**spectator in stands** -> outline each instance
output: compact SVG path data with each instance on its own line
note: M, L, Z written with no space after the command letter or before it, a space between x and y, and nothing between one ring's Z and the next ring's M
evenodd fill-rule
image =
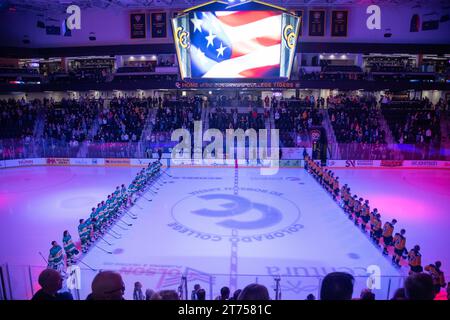
M92 293L88 296L88 300L124 300L123 296L125 291L125 286L121 276L119 273L112 271L102 271L96 275L91 285Z
M348 273L340 272L334 272L325 276L324 280L323 278L320 294L320 300L351 300L353 292L354 281L354 277Z
M151 298L151 300L180 300L180 299L176 291L174 290L162 290L158 292L153 294Z
M63 278L58 271L51 269L46 269L39 274L38 282L41 287L41 289L36 292L33 296L31 300L73 300L72 296L69 292L65 293L58 293L58 291L62 289Z
M258 284L251 284L246 286L238 296L238 300L270 300L270 297L267 289L265 286Z
M206 298L206 292L205 290L201 288L201 290L200 288L197 292L197 300L205 300Z
M391 300L406 300L405 291L405 289L403 288L399 288L395 291L394 295Z
M360 300L375 300L375 294L369 289L363 289L360 295Z
M133 296L133 300L145 300L145 297L142 291L142 284L139 282L135 282L134 287Z
M197 292L198 294L198 292L201 288L200 284L195 284L191 294L191 300L198 300Z
M151 289L147 289L145 292L145 300L151 300L152 295L156 292L155 291Z
M236 289L238 290L235 290L232 297L231 296L229 300L238 300L238 298L240 294L243 291L240 289Z
M315 296L312 294L308 294L306 298L306 300L316 300Z
M215 298L215 300L228 300L229 298L230 293L230 289L228 287L224 286L225 287L222 287L220 291L220 295Z
M417 274L413 274L408 277L405 281L404 285L405 289L405 296L407 300L433 300L435 296L435 291L432 277L428 274L422 273Z

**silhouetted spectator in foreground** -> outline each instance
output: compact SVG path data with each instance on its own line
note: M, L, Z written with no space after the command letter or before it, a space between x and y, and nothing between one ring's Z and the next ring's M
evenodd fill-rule
M422 273L418 273L420 274L415 274L411 275L406 279L404 284L405 290L405 295L407 300L433 300L435 296L435 292L432 277L428 274Z
M177 292L174 290L162 290L152 295L150 300L180 300L180 299Z
M347 273L341 272L334 272L325 276L322 283L320 294L320 300L351 300L353 292L354 278L353 276Z
M230 289L227 287L225 286L221 288L221 294L218 296L217 296L215 300L228 300L230 295Z
M267 289L265 286L258 284L251 284L246 286L238 296L238 300L270 300L269 294Z
M360 295L360 300L375 300L375 294L369 289L363 289Z
M239 296L242 291L241 289L238 289L234 291L233 296L228 300L237 300Z
M206 298L206 291L203 289L199 289L197 292L197 300L205 300Z
M306 298L306 300L316 300L315 296L312 294L308 294Z
M142 291L142 284L139 282L135 282L135 285L133 295L133 300L145 300L145 297Z
M399 288L395 291L394 295L391 300L406 300L405 291L405 289L403 288Z
M57 293L62 287L63 280L59 272L53 269L46 269L39 274L38 282L41 287L41 289L35 293L31 300L47 300L45 301L54 300L74 300L70 292L62 293Z
M145 292L145 300L151 300L152 295L156 292L155 291L151 289L147 289Z
M94 279L91 285L92 293L88 296L87 300L124 300L123 296L125 291L125 286L121 276L119 273L112 271L104 271L97 274Z

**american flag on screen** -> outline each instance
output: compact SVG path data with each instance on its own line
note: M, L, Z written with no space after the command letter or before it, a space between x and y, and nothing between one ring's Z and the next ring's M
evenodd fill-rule
M190 29L190 50L192 74L192 78L264 78L279 77L280 69L281 35L281 13L274 11L217 11L215 12L192 12L189 17Z

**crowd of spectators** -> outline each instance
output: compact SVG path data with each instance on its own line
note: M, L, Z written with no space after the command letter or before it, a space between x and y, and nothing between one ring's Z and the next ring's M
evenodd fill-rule
M61 102L55 103L54 102L50 103L46 109L44 133L44 138L57 140L68 143L70 146L77 147L80 143L86 139L96 117L99 109L105 102L101 99L97 100L91 99L81 99L77 100L73 99L62 99Z
M192 97L190 98L175 100L170 100L166 99L162 101L162 106L157 111L156 116L153 121L153 129L157 132L170 132L176 129L181 128L193 130L194 126L194 122L201 119L202 106L205 101L200 97Z
M374 99L370 99L354 96L349 97L340 95L335 97L331 96L328 99L328 114L338 142L349 143L355 142L360 143L385 143L385 132L381 130L378 118L379 113L376 107L376 103Z
M12 99L6 100L0 100L0 139L21 138L31 138L33 134L35 122L37 115L37 109L41 107L41 103L38 99L28 102L23 99L17 100Z
M275 128L279 129L281 146L286 147L299 147L303 142L308 141L309 131L312 126L320 126L323 120L322 116L318 111L318 107L322 105L322 107L324 102L323 98L316 100L313 95L297 98L292 97L288 99L272 100L273 113L274 113Z
M382 111L393 135L395 142L401 145L404 151L410 153L409 157L416 159L429 159L438 156L440 152L441 130L441 111L447 108L446 102L442 99L434 106L427 98L404 101L393 101L384 98L381 102ZM408 145L415 146L411 149L402 145Z
M101 107L98 114L99 129L94 138L94 142L135 142L139 141L150 109L148 100L144 99L120 97L122 98L113 98L108 106Z
M265 117L269 116L266 114L258 113L257 108L251 108L251 110L246 113L239 113L238 108L215 108L215 111L210 113L208 117L209 127L221 130L223 133L227 129L243 129L244 131L248 129L253 129L257 130L265 128Z

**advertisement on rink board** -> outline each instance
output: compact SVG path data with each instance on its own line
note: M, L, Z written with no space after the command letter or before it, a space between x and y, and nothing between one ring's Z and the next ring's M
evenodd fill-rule
M403 160L381 160L380 166L385 167L399 167L403 166Z
M130 166L130 159L126 158L106 158L105 161L105 165L108 166Z
M149 164L157 161L157 159L130 159L130 165L133 166L138 166L147 167ZM164 166L164 159L162 159L161 162Z
M46 164L45 159L41 158L31 158L29 159L24 159L6 160L2 161L4 164L3 168L16 167L21 167L38 165L42 165ZM1 164L0 168L2 168Z
M68 158L47 158L46 163L47 161L47 165L55 165L57 166L62 165L60 166L70 165L70 159Z
M78 165L83 166L85 165L90 166L103 165L105 164L104 159L100 158L99 159L95 158L70 158L70 164L73 165Z
M44 165L55 166L128 166L145 167L158 160L154 158L150 159L132 159L110 158L106 159L100 158L30 158L28 159L0 160L0 169L7 168L34 166ZM378 168L382 167L387 168L433 168L450 169L450 161L418 160L327 160L327 167L334 168ZM235 160L207 160L201 159L197 160L193 159L167 159L161 159L162 166L209 166L213 167L222 166L226 166L235 167ZM280 160L280 167L302 167L302 160L296 159L284 159ZM238 166L247 167L260 166L261 164L256 161L237 160ZM320 161L315 162L320 165Z
M436 167L439 165L439 161L425 160L413 160L411 161L405 160L403 164L403 166L408 167Z

